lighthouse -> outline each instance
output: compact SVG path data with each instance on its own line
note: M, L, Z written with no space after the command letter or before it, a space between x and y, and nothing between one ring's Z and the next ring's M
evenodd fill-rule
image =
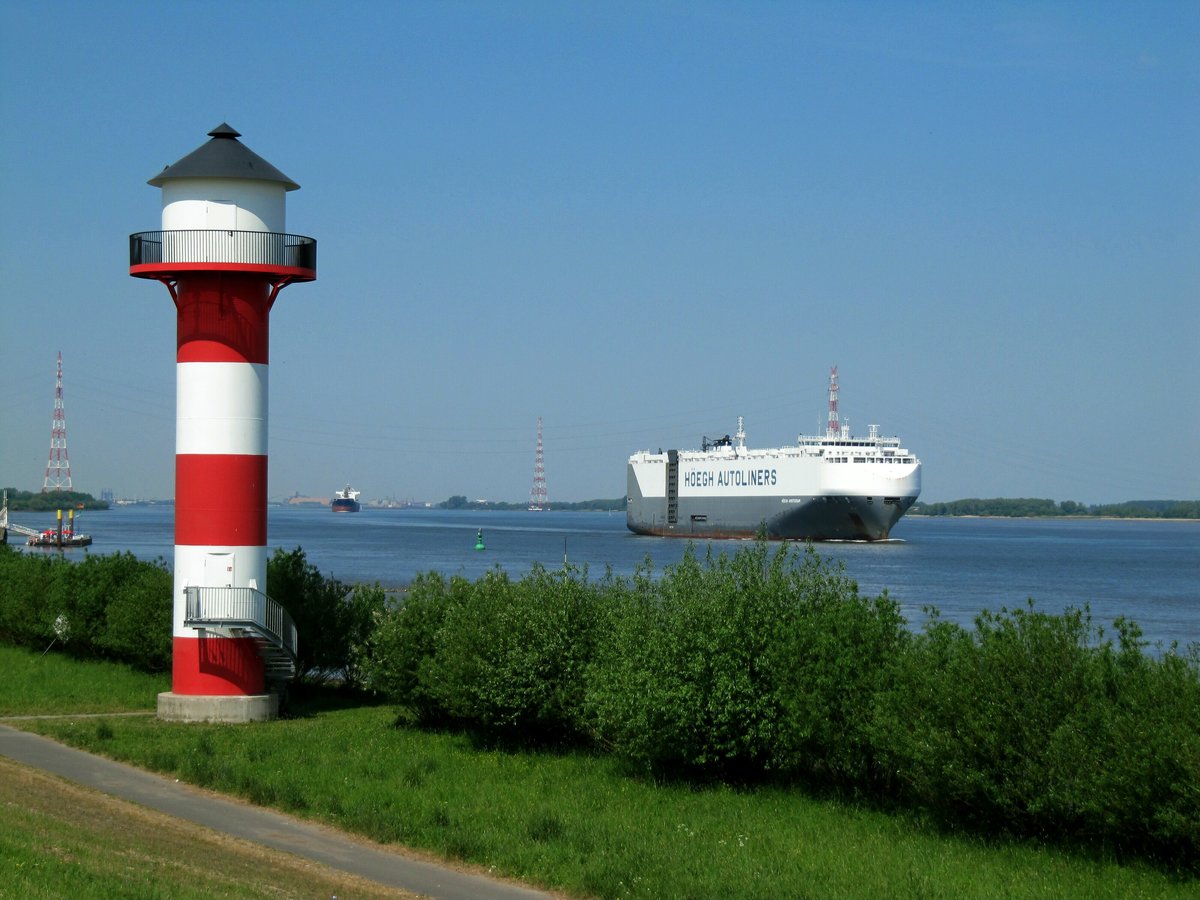
M298 637L288 612L266 594L269 315L281 290L288 284L316 279L316 240L286 232L285 195L300 186L242 143L239 132L224 123L208 133L209 140L147 181L162 190L161 230L130 235L130 275L163 283L176 307L176 417L172 691L158 695L159 718L180 721L254 721L272 718L278 713L278 685L293 676Z

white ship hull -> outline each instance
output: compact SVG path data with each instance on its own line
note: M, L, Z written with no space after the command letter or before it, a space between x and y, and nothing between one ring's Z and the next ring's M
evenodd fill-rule
M704 451L639 452L630 457L628 464L627 524L630 530L642 534L694 537L753 537L761 533L771 539L845 540L883 541L920 493L920 461L891 438L879 438L873 433L869 439L856 439L845 435L821 438L802 438L796 447L756 450L729 443Z

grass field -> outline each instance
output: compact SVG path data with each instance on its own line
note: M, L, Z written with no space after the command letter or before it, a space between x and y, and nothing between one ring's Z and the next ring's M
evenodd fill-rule
M170 674L148 675L121 664L73 660L51 650L41 654L0 645L0 716L55 714L66 711L79 714L108 713L135 711L154 712L158 692L170 690Z
M39 898L84 897L171 898L384 897L399 898L415 896L391 890L335 870L219 834L71 784L0 758L0 896Z
M476 748L466 736L397 729L390 708L339 704L324 696L294 703L294 718L246 726L166 724L150 716L118 717L117 712L150 708L164 681L125 670L0 647L0 698L0 715L65 714L65 718L10 721L69 744L368 837L431 852L573 895L612 897L997 897L1195 897L1200 887L1143 866L1080 857L1044 846L983 842L966 836L941 834L915 820L784 790L657 785L623 772L610 760L583 754L529 754ZM45 801L60 812L39 812L19 789L0 798L10 812L0 830L0 857L6 868L23 871L23 895L54 896L64 853L88 870L81 895L102 895L122 877L95 857L135 858L151 837L132 837L124 850L94 855L84 852L96 842L125 840L124 827L64 816L72 802ZM256 896L254 871L202 891L207 896ZM321 892L301 886L282 889L282 896L319 896ZM190 896L168 890L128 896ZM183 886L192 885L190 873L178 871ZM10 782L11 767L0 771L0 780ZM38 836L53 828L51 843Z

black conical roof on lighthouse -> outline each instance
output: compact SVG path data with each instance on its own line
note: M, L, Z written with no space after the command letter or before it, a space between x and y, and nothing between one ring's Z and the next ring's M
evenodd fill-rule
M240 178L282 183L287 191L298 189L299 185L239 141L240 134L225 122L208 132L211 139L173 164L166 166L161 173L148 181L149 185L161 187L168 180L183 178L212 177L219 178Z

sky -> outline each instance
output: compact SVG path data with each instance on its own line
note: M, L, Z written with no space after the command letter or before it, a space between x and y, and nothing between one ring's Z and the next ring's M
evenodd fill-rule
M288 194L287 230L318 239L318 280L285 288L271 314L269 497L326 496L350 482L365 498L528 500L533 482L537 420L543 418L546 487L551 502L623 496L626 458L637 449L698 448L702 437L732 433L743 415L750 446L783 446L824 426L830 366L839 367L842 419L861 435L874 423L923 460L923 498L1038 497L1094 503L1200 497L1200 4L1189 2L1104 3L308 2L109 3L0 0L0 484L39 491L51 445L57 353L62 352L67 443L75 489L135 498L174 496L175 311L163 286L128 276L128 234L160 228L161 193L145 181L201 144L220 122L302 187Z

